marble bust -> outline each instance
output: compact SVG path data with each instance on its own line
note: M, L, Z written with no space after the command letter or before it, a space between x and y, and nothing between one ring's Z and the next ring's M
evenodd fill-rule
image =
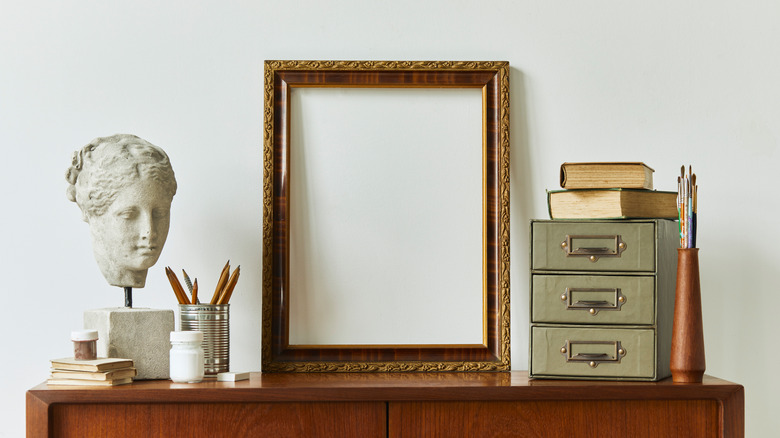
M169 231L171 201L177 190L177 183L167 154L160 148L136 136L127 134L119 134L108 137L98 138L74 153L71 167L65 172L68 183L67 198L78 205L82 213L82 219L89 224L95 258L103 275L110 285L128 288L144 288L148 269L157 262Z

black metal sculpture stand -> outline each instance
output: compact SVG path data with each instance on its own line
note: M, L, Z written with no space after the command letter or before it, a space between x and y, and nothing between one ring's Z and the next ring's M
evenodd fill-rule
M125 301L125 307L130 308L132 308L132 287L124 287Z

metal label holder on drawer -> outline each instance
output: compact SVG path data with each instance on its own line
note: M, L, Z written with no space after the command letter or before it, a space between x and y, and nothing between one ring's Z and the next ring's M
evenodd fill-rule
M594 368L603 363L620 363L621 359L626 355L626 351L622 346L620 341L574 341L566 340L560 352L564 355L566 362L587 362L590 367ZM588 353L580 352L574 354L576 345L608 345L614 347L614 352L606 353Z
M561 296L561 300L565 302L566 310L587 310L592 315L596 315L600 311L620 311L626 299L619 288L613 288L609 289L603 288L575 288L567 287L564 294ZM614 293L613 304L606 300L579 300L573 303L573 297L575 293L595 293L600 292Z
M627 245L622 239L621 235L566 235L564 241L560 244L567 257L585 256L592 262L596 262L601 257L620 257L622 253L626 250ZM605 240L614 242L614 250L607 247L580 247L574 248L574 239L589 240Z

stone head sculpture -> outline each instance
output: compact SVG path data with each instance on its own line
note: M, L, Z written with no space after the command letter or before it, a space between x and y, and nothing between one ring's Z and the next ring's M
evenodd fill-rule
M65 172L68 183L67 198L78 205L82 213L82 219L89 224L95 258L100 270L110 285L122 287L144 287L148 269L158 260L169 231L171 201L178 188L168 155L160 148L134 135L118 134L113 136L98 138L74 153L71 167Z

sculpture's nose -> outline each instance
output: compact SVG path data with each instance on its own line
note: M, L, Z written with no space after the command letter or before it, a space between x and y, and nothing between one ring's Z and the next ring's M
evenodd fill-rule
M152 214L143 214L139 226L139 235L142 241L149 241L153 240L155 234L154 229L154 223Z

